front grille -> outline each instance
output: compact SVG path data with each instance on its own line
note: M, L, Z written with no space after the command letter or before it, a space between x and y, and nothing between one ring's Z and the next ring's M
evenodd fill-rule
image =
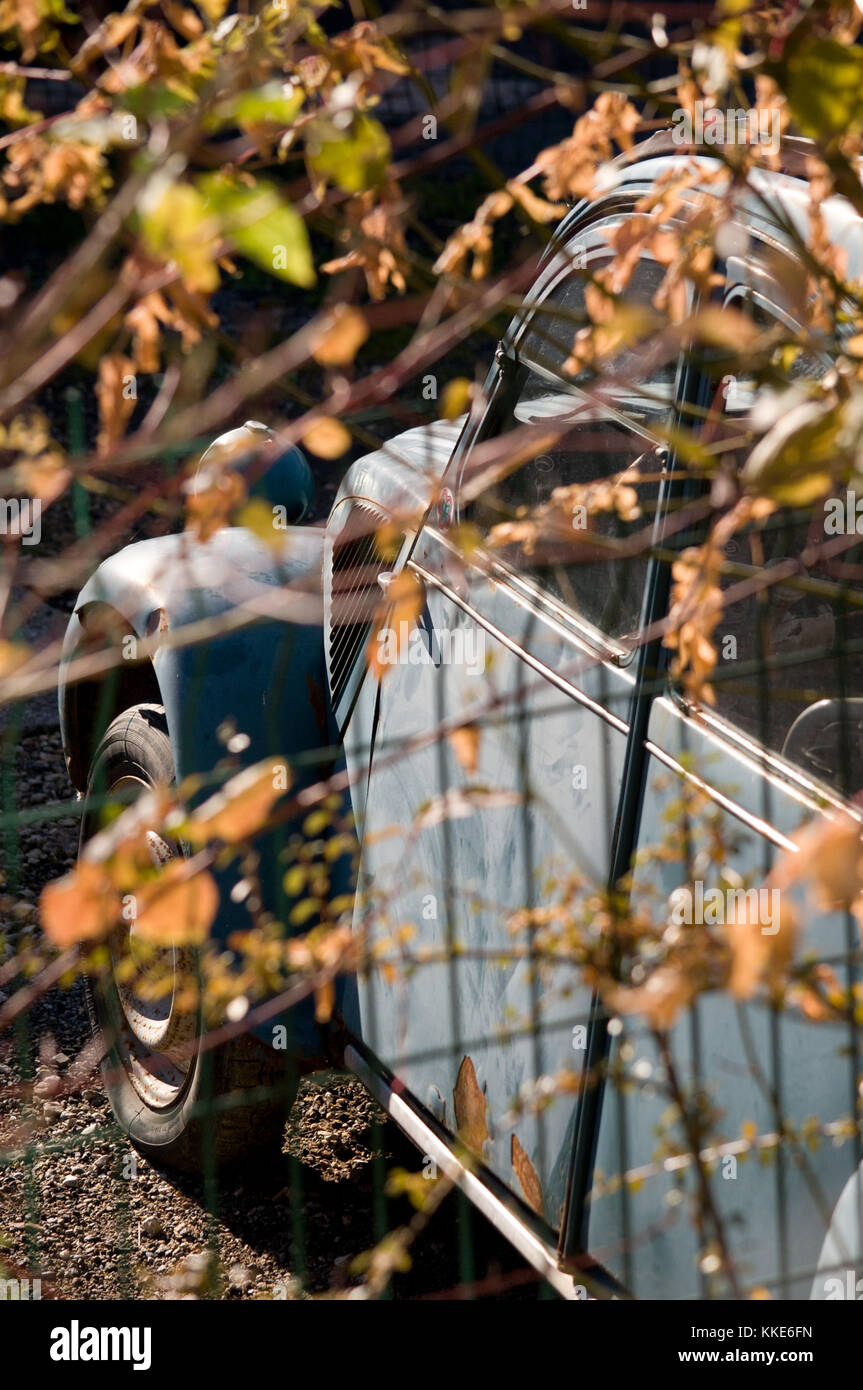
M333 545L331 587L331 611L329 635L329 671L333 707L337 708L358 657L364 651L370 633L373 616L383 594L376 580L385 564L378 547L377 530L387 522L384 514L367 505L355 504L351 510L348 521Z

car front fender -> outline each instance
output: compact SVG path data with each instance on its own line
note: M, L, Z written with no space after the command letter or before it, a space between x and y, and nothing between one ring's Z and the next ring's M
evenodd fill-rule
M61 664L59 697L64 749L73 782L83 791L90 755L111 718L142 695L164 705L178 780L194 774L207 776L226 755L225 739L228 728L245 737L234 743L236 763L245 767L265 758L282 757L290 769L292 793L329 775L340 765L328 697L322 623L321 572L324 531L313 527L285 529L276 553L246 529L222 529L203 544L182 533L129 545L102 564L81 592L67 630ZM263 905L280 920L288 923L293 902L284 892L285 855L292 835L302 833L301 817L256 840ZM75 682L76 662L103 639L107 629L127 653L106 696L111 676L100 682ZM220 875L221 907L216 930L221 941L251 924L247 909L230 896L238 871L234 868ZM312 1055L321 1049L310 1007L292 1011L291 1022L297 1051ZM342 861L332 867L332 893L350 892L350 867ZM138 660L136 640L123 642L123 635L146 642L151 662ZM259 1035L272 1042L275 1019L262 1026ZM350 811L350 797L344 793L344 811Z

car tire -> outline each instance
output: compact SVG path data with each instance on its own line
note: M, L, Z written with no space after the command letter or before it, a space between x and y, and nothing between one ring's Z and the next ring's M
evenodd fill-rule
M104 1084L116 1119L135 1147L156 1163L185 1172L202 1172L264 1148L278 1152L297 1087L296 1069L288 1053L275 1052L251 1034L240 1035L216 1047L200 1050L205 1029L200 1012L183 1011L175 1006L176 981L194 965L194 951L173 946L160 953L160 968L175 969L172 999L149 1000L136 994L135 983L117 979L117 967L129 950L134 926L121 924L108 941L108 961L100 973L87 977L88 1007L93 1028L103 1047L101 1067ZM127 710L111 723L93 757L88 778L87 801L138 782L142 789L174 782L175 771L164 709L157 704L141 704ZM81 846L98 830L97 807L84 804ZM161 847L169 848L156 832L150 832Z

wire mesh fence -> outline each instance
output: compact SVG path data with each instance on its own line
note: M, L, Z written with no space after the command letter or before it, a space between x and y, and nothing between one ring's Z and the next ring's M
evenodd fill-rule
M720 140L701 108L743 46L765 40L763 15L721 19L708 55L693 16L581 20L553 4L518 22L491 7L426 23L412 11L328 30L267 5L251 13L99 16L53 79L32 64L69 36L14 29L21 57L4 73L3 193L11 268L0 279L3 563L0 567L0 1292L11 1298L845 1298L860 1261L860 835L859 215L856 149L786 134L819 125L800 92L800 49L759 73L761 123L741 142L729 107ZM674 134L631 147L670 119Z

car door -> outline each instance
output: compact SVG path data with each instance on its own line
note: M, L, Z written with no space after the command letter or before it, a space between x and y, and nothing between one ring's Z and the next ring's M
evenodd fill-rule
M811 1009L781 1008L764 994L736 999L726 990L711 989L680 1011L667 1037L633 1017L604 1017L609 1036L608 1069L589 1209L589 1249L632 1293L643 1298L746 1295L808 1298L832 1211L860 1162L856 1116L860 1050L856 1025L843 1020L812 1022ZM681 886L693 905L715 887L759 885L780 854L795 854L794 834L860 788L859 728L840 757L837 729L842 719L822 720L820 700L863 695L863 609L852 577L845 600L826 600L802 589L775 585L764 595L743 596L747 574L799 557L815 538L813 525L784 509L734 538L727 548L729 603L717 625L716 709L697 711L671 686L652 705L648 727L646 780L632 903L670 923L669 904ZM798 957L830 968L842 988L855 984L856 930L844 912L825 913L795 890L787 903L807 925ZM730 298L747 303L766 327L790 321L771 298L771 277L742 262L730 268ZM701 1171L681 1154L692 1145L680 1126L680 1099L692 1115L696 1095L704 1123ZM730 438L744 428L733 412L748 408L746 383L736 382L728 393L723 424ZM831 1248L831 1262L849 1267L860 1240L858 1214L856 1238ZM819 376L826 367L815 358L798 358L800 376ZM774 925L770 903L763 922L768 933L790 929L782 914ZM808 577L836 580L836 572L814 561ZM849 576L859 569L859 552L848 551ZM669 852L669 840L686 847L684 854ZM818 737L804 736L815 716Z
M627 385L598 399L561 371L583 311L583 269L596 270L608 256L604 234L620 214L588 229L551 262L529 298L540 308L516 324L498 354L481 422L458 451L407 563L423 593L421 615L381 680L364 820L361 879L354 925L365 951L359 979L359 1028L366 1048L452 1137L458 1133L498 1182L518 1195L554 1244L567 1199L592 998L564 937L575 900L596 904L608 884L622 787L634 683L633 654L644 600L649 542L665 457L655 444L655 426L671 409L676 369L672 361L639 385L635 361L627 362ZM523 510L551 505L555 489L595 482L628 470L632 515L605 514L585 528L575 502L561 534L540 555L530 538L499 529L520 520ZM662 268L647 259L635 269L629 294L647 302L661 279ZM514 440L502 474L500 439ZM471 559L459 557L467 537Z

